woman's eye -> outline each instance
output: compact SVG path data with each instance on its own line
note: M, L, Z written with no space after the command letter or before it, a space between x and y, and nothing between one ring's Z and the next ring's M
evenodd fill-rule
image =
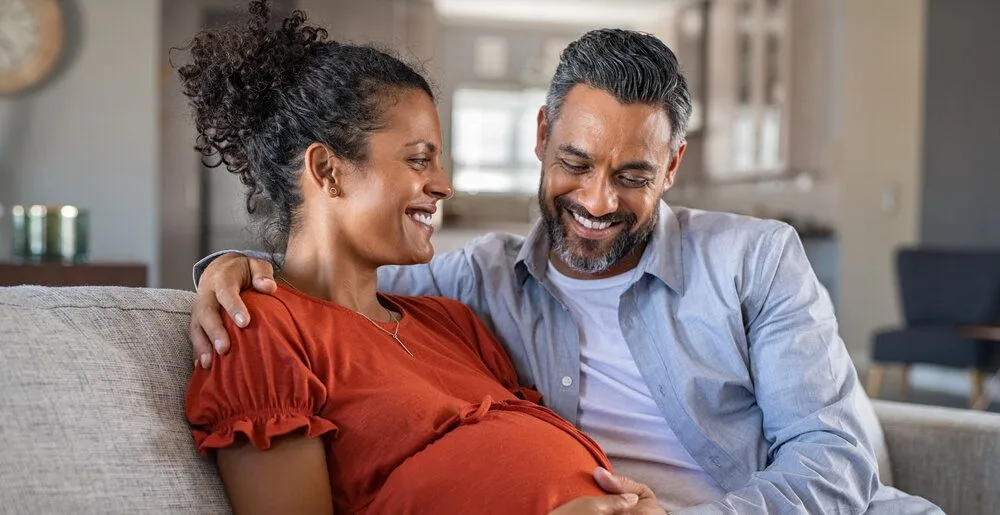
M409 162L414 168L422 170L426 168L429 164L430 160L426 158L414 158L409 160Z

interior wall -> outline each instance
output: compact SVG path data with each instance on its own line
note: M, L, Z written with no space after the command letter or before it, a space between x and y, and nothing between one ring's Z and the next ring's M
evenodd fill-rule
M921 244L931 246L973 248L1000 248L1000 112L1000 61L989 49L1000 49L1000 33L995 26L1000 19L1000 2L985 2L977 0L929 0L927 20L926 92L923 145L923 173L921 231Z
M90 254L93 261L138 261L149 265L149 284L158 285L158 254L159 198L157 194L159 139L157 88L160 23L160 0L64 0L68 38L65 58L52 79L34 90L0 100L0 169L4 170L0 187L5 204L71 204L90 210Z
M859 366L864 367L868 359L871 335L877 329L899 323L899 315L892 257L899 246L912 244L918 239L921 178L921 148L923 140L924 67L926 2L922 0L885 0L878 2L863 0L828 1L834 4L839 26L837 46L843 49L843 70L835 79L835 89L842 98L843 112L839 140L831 159L839 191L836 216L841 245L841 306L839 314L841 333Z
M175 67L184 63L185 52L179 49L185 46L202 26L203 2L199 0L170 0L163 3L161 9L161 35L157 60L159 68L159 100L161 127L159 192L162 198L159 230L161 270L160 282L163 287L178 289L192 289L191 266L199 257L199 227L201 210L199 157L193 148L196 135L186 99L182 94Z

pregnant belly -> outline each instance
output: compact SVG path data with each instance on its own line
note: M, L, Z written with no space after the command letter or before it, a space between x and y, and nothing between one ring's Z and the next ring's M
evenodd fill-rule
M596 466L609 467L607 460L595 444L553 413L529 403L491 403L487 400L478 410L456 420L454 427L442 437L404 462L393 471L374 500L363 512L369 514L542 514L577 497L603 494L591 477Z

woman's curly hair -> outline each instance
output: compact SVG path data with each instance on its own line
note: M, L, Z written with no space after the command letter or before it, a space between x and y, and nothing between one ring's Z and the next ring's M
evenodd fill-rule
M372 47L330 41L326 30L306 24L306 15L297 9L276 29L270 28L270 6L267 0L251 0L247 25L199 32L189 46L191 62L178 69L184 92L192 106L198 135L195 148L201 153L206 167L224 166L247 186L246 206L258 226L261 239L271 253L283 251L302 200L298 187L305 149L314 142L324 143L340 157L362 165L368 159L368 135L384 126L387 96L404 89L419 89L434 97L429 84L419 72L389 52Z

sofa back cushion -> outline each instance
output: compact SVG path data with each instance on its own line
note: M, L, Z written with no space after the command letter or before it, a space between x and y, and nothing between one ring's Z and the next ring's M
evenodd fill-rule
M1 512L19 513L227 513L231 511L213 463L196 455L183 412L184 392L193 367L187 330L193 293L181 291L100 287L52 288L30 287L0 288L0 500Z

